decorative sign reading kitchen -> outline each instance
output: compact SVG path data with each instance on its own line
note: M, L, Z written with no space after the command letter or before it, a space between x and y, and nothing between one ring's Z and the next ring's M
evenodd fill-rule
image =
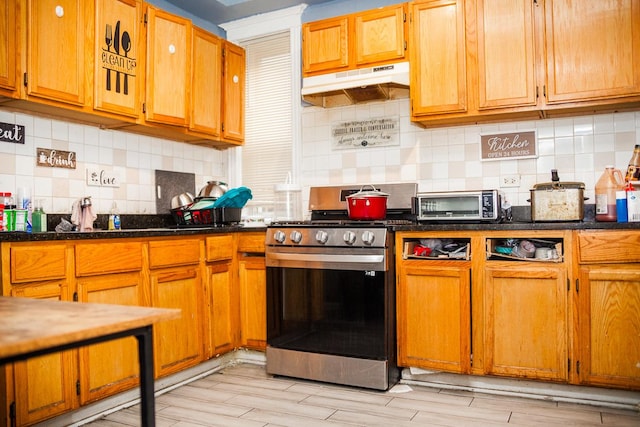
M25 127L20 125L7 123L0 123L0 141L8 142L12 143L21 144L25 144L25 137L24 139L25 131Z
M37 166L72 169L76 169L76 153L66 151L43 148L37 148Z
M393 117L391 118L386 118L352 121L335 123L332 126L333 148L369 147L399 145L399 117Z
M535 131L524 131L522 132L496 134L489 134L481 135L481 160L500 160L509 159L532 158L537 157L536 146L536 135Z

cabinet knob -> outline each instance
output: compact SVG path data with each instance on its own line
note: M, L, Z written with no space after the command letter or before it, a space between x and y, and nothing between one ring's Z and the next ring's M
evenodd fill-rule
M57 5L55 8L55 13L58 18L60 18L64 16L64 9L61 5Z
M170 44L168 48L169 53L171 54L175 54L176 50L176 48L174 44Z

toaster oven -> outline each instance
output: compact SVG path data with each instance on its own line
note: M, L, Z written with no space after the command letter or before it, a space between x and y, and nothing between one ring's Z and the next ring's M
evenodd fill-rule
M429 222L434 221L453 222L457 221L464 222L500 222L506 218L507 214L503 208L503 194L498 190L478 190L476 191L455 191L418 193L414 199L413 208L418 222Z

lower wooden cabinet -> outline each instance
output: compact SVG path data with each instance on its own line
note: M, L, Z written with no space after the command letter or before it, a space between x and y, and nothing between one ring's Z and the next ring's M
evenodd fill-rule
M451 372L466 373L470 371L470 358L471 354L470 341L471 298L470 287L471 280L470 275L471 267L468 261L432 261L410 260L402 262L399 271L397 287L398 339L398 363L403 366L410 366L431 369L445 370Z
M200 239L173 239L149 242L149 255L151 302L153 307L182 309L182 316L178 319L160 322L154 326L153 334L154 344L154 361L155 377L161 377L174 373L201 362L205 354L202 341L203 329L202 303L203 299L202 278L200 261L203 243Z
M640 231L623 230L607 232L600 230L578 231L577 256L579 267L576 285L579 325L577 341L579 350L576 363L576 368L580 383L586 385L610 386L636 390L640 390L640 307Z
M536 379L568 381L568 305L567 272L564 264L557 267L524 262L510 263L504 261L486 266L484 287L485 372L489 374Z
M252 256L240 255L238 263L239 284L241 300L240 301L240 326L241 338L240 345L244 347L261 350L266 349L266 270L264 255L260 256Z

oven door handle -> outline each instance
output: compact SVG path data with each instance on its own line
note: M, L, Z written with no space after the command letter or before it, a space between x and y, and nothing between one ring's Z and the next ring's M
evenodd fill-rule
M306 262L340 263L347 263L351 264L364 263L368 264L375 263L383 263L385 255L383 254L347 255L315 254L287 253L270 253L267 257L273 260L283 261Z

